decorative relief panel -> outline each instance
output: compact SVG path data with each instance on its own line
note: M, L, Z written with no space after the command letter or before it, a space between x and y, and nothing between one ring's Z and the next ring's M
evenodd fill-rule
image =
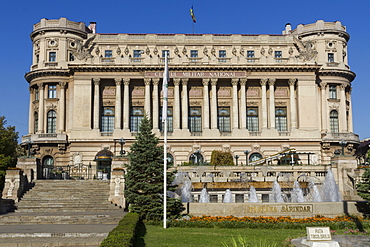
M145 94L145 88L143 87L134 87L132 93L132 97L137 97L144 96Z
M169 98L173 98L174 94L174 88L172 87L173 88L168 88L168 96ZM160 93L160 96L163 97L163 89Z
M189 104L191 106L201 106L202 104L202 102L200 101L190 101Z
M247 97L260 97L260 88L254 87L249 87L247 90Z
M189 92L189 97L202 97L203 95L203 88L199 87L192 87Z
M283 101L276 101L275 104L277 106L287 106L287 102Z
M224 87L220 87L217 93L218 97L231 97L231 89L229 88Z
M115 101L113 100L105 99L107 100L103 100L103 106L114 106L115 105Z
M218 102L218 105L221 106L229 106L232 104L230 102L226 101L225 101Z
M144 101L136 100L134 101L132 101L132 106L144 106Z
M275 96L278 97L288 97L288 88L284 87L277 87L275 91Z
M115 96L116 94L116 88L111 86L107 86L105 87L104 87L103 91L102 95L103 93L103 97L105 96L109 97L110 96Z

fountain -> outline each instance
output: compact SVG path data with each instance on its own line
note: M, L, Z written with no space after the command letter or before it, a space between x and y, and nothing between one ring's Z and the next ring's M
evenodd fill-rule
M269 199L273 201L271 201L269 202L282 203L284 202L282 195L281 188L278 182L276 181L274 181L272 191L272 198Z
M323 184L323 201L328 202L337 202L342 201L338 186L335 181L334 176L331 170L332 169L329 169L326 175L325 180Z
M230 189L227 189L224 195L224 197L223 202L226 203L231 203L232 201L232 191L231 193Z
M250 189L248 202L253 203L258 203L258 200L255 187L251 186Z
M192 188L191 180L189 179L185 179L183 182L181 192L181 201L185 203L190 202L192 202L191 188Z
M293 189L291 193L291 202L298 203L303 202L305 201L302 189L301 189L298 181L295 181L294 184Z
M210 201L208 193L206 188L203 188L200 195L199 203L209 203Z
M322 199L321 194L318 189L316 185L315 185L313 181L311 181L310 184L310 188L312 196L312 202L322 202Z

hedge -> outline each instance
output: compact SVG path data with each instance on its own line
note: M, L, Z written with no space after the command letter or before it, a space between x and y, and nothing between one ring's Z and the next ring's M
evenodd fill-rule
M138 214L134 213L127 213L121 221L119 222L118 226L113 229L108 235L106 239L102 242L100 246L103 247L129 247L133 246L138 228L140 220L140 218Z

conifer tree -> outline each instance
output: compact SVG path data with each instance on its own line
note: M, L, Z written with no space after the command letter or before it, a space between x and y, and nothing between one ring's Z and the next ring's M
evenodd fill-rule
M370 170L368 167L363 174L362 176L361 183L360 181L357 185L357 191L358 195L362 197L364 199L368 201L370 201Z
M163 146L158 146L158 138L152 132L150 120L146 117L144 117L141 122L139 130L140 130L136 137L136 140L130 148L131 150L128 155L130 162L127 166L127 172L125 176L125 196L129 204L130 211L133 212L138 213L144 218L157 220L163 218L163 162ZM180 200L172 198L167 198L167 207L168 217L175 216L181 212L182 206ZM168 184L171 184L174 179L174 172L167 172L167 178Z

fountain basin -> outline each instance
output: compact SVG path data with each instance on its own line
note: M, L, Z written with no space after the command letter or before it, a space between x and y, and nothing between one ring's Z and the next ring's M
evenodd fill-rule
M224 189L222 190L231 189L248 189L252 186L256 188L257 189L271 189L273 186L274 181L267 181L265 182L192 182L192 187L196 190L200 190L204 188L207 188L207 190L216 189ZM289 190L293 187L294 183L295 182L279 182L281 188L284 189L289 189ZM301 182L299 183L301 188L307 188L309 183L307 182Z

